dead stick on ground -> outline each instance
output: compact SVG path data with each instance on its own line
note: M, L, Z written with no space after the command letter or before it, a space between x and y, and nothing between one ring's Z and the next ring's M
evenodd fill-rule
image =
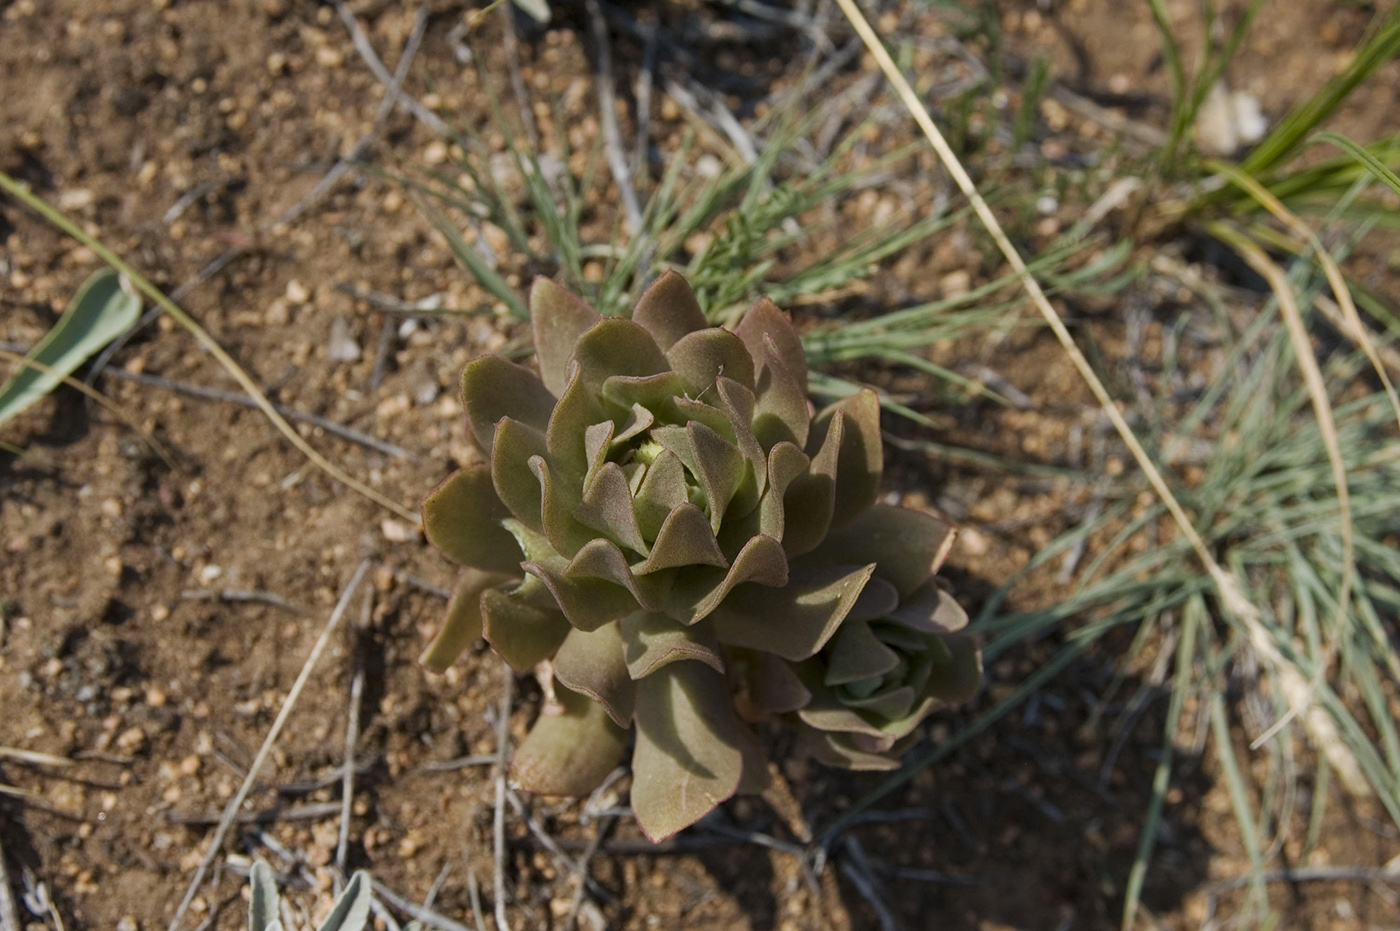
M613 178L618 187L632 237L639 237L642 232L642 212L632 180L617 118L615 86L607 24L600 3L596 0L585 0L597 56L597 87L601 113L605 151Z
M583 867L561 847L557 840L547 833L543 827L528 809L513 789L507 787L506 796L511 805L526 824L531 833L545 849L552 853L559 860L566 871L579 874L590 891L604 903L612 901L612 896L595 880L591 878Z
M532 150L536 152L542 151L540 135L529 101L529 96L523 77L520 65L518 38L516 34L512 4L503 4L499 11L502 22L502 45L507 61L507 69L513 96L517 104L522 124L529 139Z
M271 402L273 409L290 421L304 423L348 441L374 450L391 457L412 460L417 457L405 449L325 418L294 409L276 402ZM259 406L249 396L193 384L177 382L152 375L128 372L117 368L109 368L105 374L109 377L170 391L205 400L224 402L255 409Z
M372 886L375 894L414 919L428 925L437 927L445 931L471 931L467 927L430 909L420 905L390 889L377 880L372 880Z
M209 600L232 603L256 603L278 608L305 617L309 612L272 593L253 590L229 589L219 589L217 590L185 590L180 593L183 600Z
M615 822L615 818L609 817L600 820L595 830L595 834L578 860L575 874L580 879L572 897L570 909L564 925L566 931L574 931L584 900L591 863L605 837Z
M504 822L506 798L507 761L509 754L509 720L513 695L514 673L508 666L504 668L504 684L496 721L497 739L497 765L493 827L493 844L494 864L493 887L495 919L499 931L511 931L505 908L505 827Z
M226 808L222 820L209 844L204 857L169 926L169 931L177 931L190 904L202 883L240 809L308 680L316 664L339 625L352 597L371 565L371 560L366 559L361 562L336 605L326 625L310 652L241 786Z
M354 16L343 2L337 4L337 10L351 36L354 47L376 78L388 87L394 85L394 78L380 59ZM440 118L410 95L398 93L394 102L408 110L411 114L436 134L447 136L451 134L450 127Z
M342 793L339 830L335 861L338 870L343 876L348 848L349 832L354 792L354 754L359 735L360 711L365 676L363 639L372 619L373 587L366 590L360 622L356 631L356 642L354 651L355 667L350 693L342 781Z

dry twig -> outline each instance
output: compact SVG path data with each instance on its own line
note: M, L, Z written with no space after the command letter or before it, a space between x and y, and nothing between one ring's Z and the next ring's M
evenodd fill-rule
M350 600L370 567L372 562L366 558L360 564L337 603L320 635L315 643L238 791L230 801L200 864L169 926L169 931L177 931L190 904L205 878L207 873L240 809L308 680L310 675L349 605Z

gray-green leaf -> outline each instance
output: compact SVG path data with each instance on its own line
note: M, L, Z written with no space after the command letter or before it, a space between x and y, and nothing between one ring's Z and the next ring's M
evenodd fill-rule
M133 325L139 314L142 303L128 283L112 269L101 269L86 280L58 321L25 358L43 365L47 370L25 366L0 389L0 425L12 418L50 392L86 360L117 336Z

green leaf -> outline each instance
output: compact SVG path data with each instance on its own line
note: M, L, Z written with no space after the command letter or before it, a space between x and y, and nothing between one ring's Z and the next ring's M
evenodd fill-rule
M874 562L877 574L897 588L903 600L926 582L942 563L953 540L952 530L947 524L928 514L908 508L876 505L846 525L829 533L820 545L800 561L805 565L840 565L855 562L857 558Z
M738 586L710 615L710 621L720 641L726 644L775 654L785 659L796 661L809 658L823 647L849 613L870 578L874 567L839 566L793 573L788 584L778 589L755 584Z
M632 807L642 831L655 843L695 823L736 792L743 772L745 755L762 758L762 749L745 745L756 744L756 739L735 714L724 677L700 661L671 662L637 682L637 741L633 759Z
M854 395L843 399L825 410L813 421L808 442L808 449L818 449L825 439L829 425L838 411L844 414L844 430L836 463L834 512L831 526L839 527L866 511L876 501L882 472L882 443L879 420L879 398L872 389L864 389Z
M519 566L523 554L513 537L500 523L512 515L500 500L493 485L489 466L479 466L459 470L448 478L424 500L422 507L424 531L429 542L454 561L481 569L513 573Z
M516 6L537 22L543 25L549 23L551 19L551 10L546 0L513 0Z
M882 676L896 668L900 662L900 656L879 640L867 622L851 621L842 625L831 641L827 669L823 684L827 686L834 686Z
M369 919L372 890L372 881L368 872L361 870L355 873L334 905L331 912L320 926L319 931L362 931Z
M633 714L635 691L624 658L624 648L619 624L611 623L590 632L574 629L570 630L554 657L553 666L555 677L566 686L600 703L620 727L629 727Z
M441 673L483 633L482 602L483 593L508 579L503 575L467 568L462 574L447 609L443 627L421 656L420 663L430 671Z
M529 295L531 324L536 354L544 384L556 397L561 396L569 381L568 363L583 333L601 319L597 312L579 297L548 278L536 277Z
M688 334L709 327L708 323L689 284L683 276L673 270L668 270L644 292L633 310L632 320L648 332L663 351L669 350L673 344Z
M708 626L700 624L687 628L677 625L674 620L662 614L639 611L619 621L624 647L624 655L629 675L634 679L641 679L668 663L688 659L705 663L720 673L725 673L724 663L719 653L715 639Z
M132 326L140 313L141 300L114 270L102 269L89 277L79 289L62 316L26 357L27 361L37 362L49 370L24 366L0 390L0 425L11 419L49 393L86 360L117 336Z
M788 315L769 299L763 298L753 305L736 328L736 334L746 343L756 370L765 363L764 336L771 338L777 353L799 385L804 395L807 390L807 363L801 340Z
M270 928L280 928L280 917L279 896L273 871L265 861L259 859L254 862L249 877L250 884L249 931L266 931Z
M461 379L462 397L469 425L477 444L488 457L492 453L496 425L507 416L540 431L546 430L556 399L534 373L498 355L488 355L477 359L466 366Z
M754 367L744 342L730 331L715 326L687 334L675 342L664 354L672 370L681 375L691 389L690 394L697 398L712 390L718 377L722 375L748 387L754 383Z
M579 797L586 795L598 786L621 760L627 733L614 723L600 704L559 684L554 693L562 709L560 714L542 713L528 735L515 752L511 766L511 777L526 791L547 795Z
M518 592L507 593L494 588L483 593L480 602L484 636L498 654L517 672L528 672L540 662L554 655L571 628L566 618L558 611L527 604Z

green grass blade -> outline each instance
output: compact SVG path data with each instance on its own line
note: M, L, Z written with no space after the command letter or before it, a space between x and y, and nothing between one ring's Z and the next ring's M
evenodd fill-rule
M1171 777L1174 744L1192 674L1197 627L1205 613L1204 601L1199 594L1189 601L1183 614L1182 629L1175 664L1175 672L1160 758L1153 778L1153 793L1129 876L1121 926L1126 931L1134 926L1149 861L1157 838L1163 805Z
M1315 141L1327 142L1347 152L1354 160L1362 165L1381 181L1391 188L1395 193L1400 194L1400 177L1378 158L1367 148L1340 134L1331 131L1320 133L1313 137Z
M4 423L48 394L85 361L134 324L140 314L141 300L129 284L114 270L106 267L90 276L79 289L60 318L25 358L45 368L24 366L0 390L0 424Z
M447 241L450 249L458 260L490 294L507 305L513 315L521 319L529 319L528 308L475 247L468 243L454 224L423 197L415 197L418 207Z
M1242 171L1255 177L1266 175L1292 156L1304 141L1350 94L1354 89L1367 79L1382 65L1400 53L1400 4L1392 8L1383 25L1369 42L1359 50L1350 65L1340 74L1333 77L1319 92L1296 108L1278 124L1250 155L1239 165Z
M1258 910L1257 917L1262 918L1267 911L1267 896L1263 875L1263 857L1245 785L1232 743L1222 695L1218 691L1210 694L1209 713L1212 733L1227 784L1232 806L1251 865L1250 876L1251 906Z

